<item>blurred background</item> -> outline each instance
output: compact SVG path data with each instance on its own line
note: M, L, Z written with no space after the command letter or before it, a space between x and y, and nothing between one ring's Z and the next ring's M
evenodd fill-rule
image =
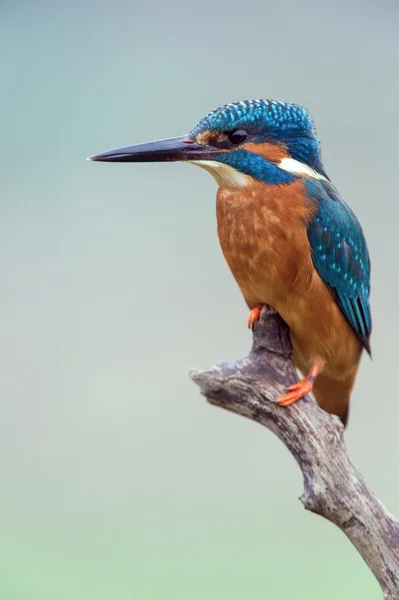
M302 492L301 472L279 440L258 425L208 405L188 376L189 367L208 368L218 360L242 357L250 348L246 306L223 260L216 236L215 182L205 171L181 164L134 165L89 163L85 157L111 148L185 133L208 111L225 102L254 97L272 98L304 104L315 117L328 174L363 223L372 257L373 361L365 355L354 394L346 440L353 458L388 509L399 516L397 429L399 406L394 381L397 365L398 240L397 153L399 89L397 73L399 55L398 6L395 2L290 0L280 3L267 0L137 1L72 0L66 2L2 0L0 6L1 143L0 148L0 333L1 372L0 467L0 600L148 600L333 599L380 599L381 593L370 571L342 533L325 520L305 512L297 498Z

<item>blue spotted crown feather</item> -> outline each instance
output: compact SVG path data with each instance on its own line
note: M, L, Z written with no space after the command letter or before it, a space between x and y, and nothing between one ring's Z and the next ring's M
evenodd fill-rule
M321 159L320 148L312 118L306 108L299 105L272 100L262 99L256 99L231 103L214 109L201 119L191 132L193 136L206 131L230 131L235 128L242 127L246 129L255 137L254 141L262 142L268 140L285 145L294 159L305 163L324 175Z
M267 131L269 135L275 133L277 137L281 136L282 132L287 131L300 135L308 135L315 136L315 130L309 113L304 107L294 104L290 104L278 101L262 99L257 99L231 103L214 109L201 119L192 132L197 133L205 130L214 131L222 131L243 125L244 121L248 125L252 125L251 130Z

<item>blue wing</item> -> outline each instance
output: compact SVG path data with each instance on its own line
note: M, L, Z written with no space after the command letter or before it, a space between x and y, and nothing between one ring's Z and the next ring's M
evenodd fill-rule
M307 230L309 240L312 250L312 257L314 265L320 276L329 288L335 300L354 331L365 348L370 353L369 339L372 325L369 301L370 287L370 262L367 246L362 229L354 213L341 198L335 188L327 181L306 179L306 184L308 195L317 205L317 211Z

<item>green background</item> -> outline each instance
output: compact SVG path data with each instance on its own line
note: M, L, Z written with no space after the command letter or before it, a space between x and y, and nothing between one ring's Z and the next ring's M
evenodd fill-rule
M0 405L0 599L4 600L319 599L380 599L378 584L347 539L329 523L304 511L297 499L302 490L301 475L291 456L276 438L260 426L207 405L187 376L190 367L208 368L219 359L234 359L247 353L251 339L246 327L247 309L221 255L215 227L215 182L206 172L183 164L115 165L86 162L85 157L118 146L186 133L204 113L220 104L255 96L304 103L315 117L328 174L362 221L372 255L373 361L364 357L353 398L347 441L352 456L387 507L399 516L397 429L399 406L396 389L399 279L397 160L399 85L398 7L396 2L227 0L177 1L71 0L67 2L0 0L0 179L1 201L0 238Z

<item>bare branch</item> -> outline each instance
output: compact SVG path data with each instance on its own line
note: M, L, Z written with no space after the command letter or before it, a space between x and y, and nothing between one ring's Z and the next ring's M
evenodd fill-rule
M211 370L206 372L194 371L191 376L211 404L222 407L260 423L275 433L292 453L301 468L304 479L304 490L301 500L305 508L324 517L337 525L349 538L358 550L380 583L385 599L399 600L399 522L390 515L367 485L348 454L344 441L342 424L338 417L328 414L320 408L311 396L287 408L276 405L275 401L298 377L292 361L292 350L288 329L277 313L269 307L264 307L254 334L253 346L249 355L233 364L221 363Z

